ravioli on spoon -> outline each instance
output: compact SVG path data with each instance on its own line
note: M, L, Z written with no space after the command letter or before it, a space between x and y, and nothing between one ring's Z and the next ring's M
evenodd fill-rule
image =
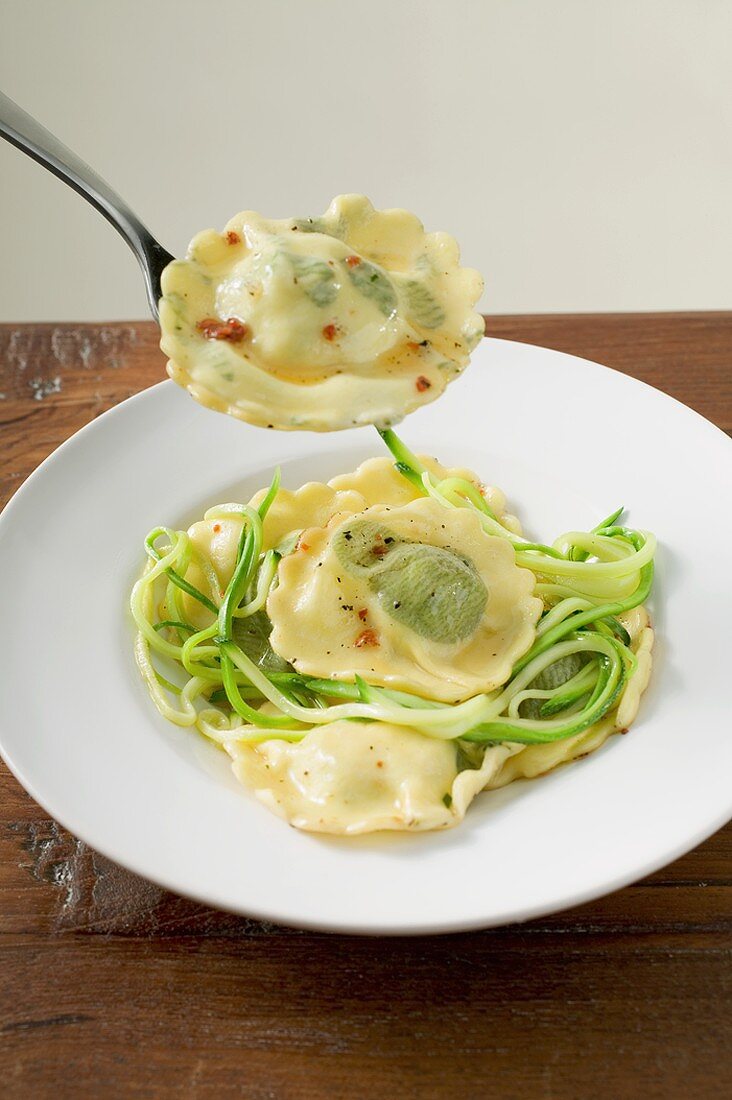
M388 427L419 406L435 399L466 365L485 328L474 307L484 287L478 272L460 266L456 242L444 233L426 234L418 218L403 209L376 211L365 196L349 195L335 198L322 218L270 220L246 211L233 218L222 233L207 229L192 240L186 259L170 263L163 274L160 308L161 348L169 356L168 373L201 404L257 425L286 430L332 431L367 424Z

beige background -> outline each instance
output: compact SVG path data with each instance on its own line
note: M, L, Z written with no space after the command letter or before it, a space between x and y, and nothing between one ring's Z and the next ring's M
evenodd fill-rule
M87 159L123 193L170 251L182 253L192 233L249 206L272 216L318 213L336 192L365 191L377 205L411 207L431 229L449 229L461 241L465 261L482 269L488 283L483 307L492 312L729 308L732 303L732 0L191 0L1 0L0 69L3 89ZM144 317L146 304L135 260L99 215L41 169L4 143L0 145L2 272L0 276L0 320L110 319Z

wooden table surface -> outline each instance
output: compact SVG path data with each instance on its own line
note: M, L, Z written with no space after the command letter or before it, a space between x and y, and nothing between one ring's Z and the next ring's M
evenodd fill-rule
M732 830L729 826L673 865L608 898L545 919L475 934L374 940L302 933L224 914L173 896L117 867L50 821L3 767L0 776L0 1094L13 1097L84 1096L307 1098L396 1097L719 1097L732 1095L731 1019ZM39 462L70 434L117 402L161 379L164 365L152 323L0 325L0 504L4 503ZM665 390L732 433L732 313L492 317L490 334L553 347L608 364Z

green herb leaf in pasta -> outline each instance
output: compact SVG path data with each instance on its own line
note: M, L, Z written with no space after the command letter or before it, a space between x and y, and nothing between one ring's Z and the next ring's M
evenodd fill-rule
M325 307L333 303L338 293L338 288L333 269L324 261L314 257L287 252L286 256L294 272L295 277L305 293L316 306Z
M249 616L240 618L234 618L232 622L232 636L234 641L251 661L267 672L276 672L291 671L291 666L271 649L269 639L272 629L272 624L264 611L259 611Z
M381 268L362 259L357 265L347 267L348 274L353 284L361 294L372 300L383 315L389 318L394 316L397 310L397 296L391 281Z
M418 634L437 642L455 642L470 637L478 627L487 602L488 594L485 584L473 566L450 551L439 547L416 544L402 544L393 550L382 568L375 570L368 583L377 596L382 607L389 615Z
M444 323L446 318L445 312L440 304L423 282L416 280L407 280L404 284L407 301L408 311L412 319L420 326L427 329L435 329Z
M371 589L388 615L423 637L439 642L458 641L468 637L476 630L486 605L488 594L485 584L472 564L447 549L399 539L387 528L372 521L358 520L337 533L334 547L339 558L350 572L366 576Z

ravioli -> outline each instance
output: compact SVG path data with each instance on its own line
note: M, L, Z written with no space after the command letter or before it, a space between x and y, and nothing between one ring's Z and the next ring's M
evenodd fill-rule
M413 729L385 723L339 721L311 730L299 743L270 739L256 746L232 739L225 742L235 775L263 804L294 827L307 831L352 835L382 830L412 831L449 828L460 823L477 793L502 787L521 778L534 778L596 750L614 733L631 725L650 677L653 636L645 609L641 606L624 618L638 662L638 669L623 693L617 711L578 735L549 744L526 745L511 743L480 747L430 738Z
M426 234L418 218L404 210L377 211L363 195L336 197L322 218L270 220L248 210L231 219L222 234L208 229L193 238L185 260L174 260L163 272L160 308L161 348L169 356L168 373L202 404L260 426L328 431L373 423L383 427L400 421L409 411L436 398L465 367L484 330L483 318L473 310L484 286L478 272L460 267L457 244L445 233Z
M281 487L264 520L263 546L265 550L278 548L289 553L297 544L297 538L305 528L326 526L337 516L346 517L362 511L372 504L401 505L423 497L412 484L399 475L390 459L379 457L366 460L354 471L336 476L327 483L309 482L293 491ZM187 530L194 552L194 559L189 569L188 580L218 605L236 564L236 556L243 523L239 517L223 518L219 517L197 521ZM420 456L423 465L439 480L451 477L464 478L479 488L495 515L511 530L520 533L520 522L507 512L504 493L495 487L482 485L476 474L466 468L446 468L432 457ZM196 600L184 594L182 601L189 621L200 629L209 625L214 616ZM249 501L250 507L257 508L268 491L262 488Z
M193 524L187 531L193 551L193 558L186 575L187 581L207 596L218 606L234 570L243 522L238 517L212 520L202 520ZM215 616L196 599L187 594L181 594L181 601L187 621L200 630L205 628L213 622Z
M432 458L416 459L401 445L400 474L389 459L369 459L352 472L296 489L259 490L248 504L215 506L186 532L157 528L147 537L148 563L129 601L138 628L135 657L158 710L179 726L194 726L230 753L237 777L269 807L299 829L337 833L447 828L460 822L476 793L538 775L598 749L613 732L628 732L649 681L654 637L644 605L652 583L654 536L617 525L617 514L603 529L563 536L552 551L537 544L520 556L531 568L518 568L512 539L485 534L478 491L506 531L521 532L500 490L482 485L470 470L444 468ZM585 591L602 563L610 565L621 614L597 605L595 623L587 623ZM442 503L421 491L422 469L444 484ZM569 585L551 581L556 552L571 569ZM213 624L224 598L228 615L199 639L191 634ZM262 523L250 514L267 496L269 508ZM594 554L589 557L569 553L590 541ZM238 565L245 524L248 550ZM533 647L542 610L541 645Z
M334 489L331 485L310 481L294 492L284 489L280 489L265 518L263 546L267 549L280 547L288 537L309 526L324 526L337 515L351 515L367 507L365 497L354 488ZM263 489L252 498L251 505L256 508L267 492Z
M364 499L367 505L400 505L423 498L423 494L408 480L399 473L391 459L384 457L378 457L365 460L355 471L336 476L329 481L330 486L340 491L350 490L358 492ZM419 461L438 480L453 478L464 479L476 487L489 505L494 514L507 529L517 534L521 534L521 525L518 519L506 511L506 498L502 491L494 486L484 484L473 471L462 467L444 467L432 456L419 455Z
M533 594L534 574L516 566L513 548L505 539L485 535L476 514L465 510L447 510L433 500L423 498L397 508L377 504L351 518L336 517L327 527L304 530L298 550L280 562L278 586L269 595L267 611L273 625L271 647L301 673L345 681L360 675L370 684L410 691L443 702L454 702L494 688L509 678L513 662L531 646L542 604Z
M459 823L478 790L485 785L482 772L479 787L475 782L476 771L459 771L460 755L456 743L435 740L407 727L378 723L338 721L311 731L301 741L293 743L272 739L255 747L233 740L226 743L237 779L253 791L267 807L294 826L302 830L351 835L381 830L413 831L446 828ZM490 764L496 772L511 750L499 747Z

